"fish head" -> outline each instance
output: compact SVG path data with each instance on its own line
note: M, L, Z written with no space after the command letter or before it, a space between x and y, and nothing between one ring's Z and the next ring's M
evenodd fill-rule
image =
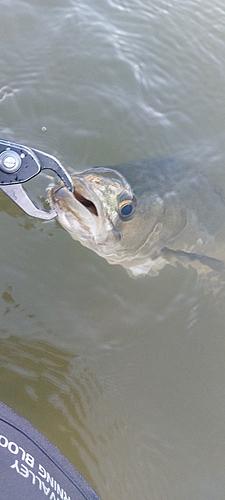
M162 225L160 221L164 210L164 204L162 198L154 192L150 194L144 182L141 189L128 182L126 177L120 171L105 167L95 167L72 175L74 186L74 193L70 192L65 186L51 186L48 191L48 198L51 205L56 210L59 223L69 232L73 239L77 240L82 244L106 259L110 264L120 264L128 269L145 260L151 246L158 240Z

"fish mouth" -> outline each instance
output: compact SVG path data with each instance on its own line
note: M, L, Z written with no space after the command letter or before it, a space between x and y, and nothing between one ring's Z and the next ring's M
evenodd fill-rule
M77 201L85 207L91 213L98 217L98 211L95 203L88 197L84 196L75 186L74 188L74 192L73 194Z
M77 213L77 204L75 205L76 202L78 202L80 206L87 210L91 214L95 217L99 217L102 212L102 207L97 195L86 185L86 182L73 178L74 186L74 190L72 194L64 185L56 186L49 190L50 197L53 204L56 208L60 205L65 206L66 204L71 211L75 210Z

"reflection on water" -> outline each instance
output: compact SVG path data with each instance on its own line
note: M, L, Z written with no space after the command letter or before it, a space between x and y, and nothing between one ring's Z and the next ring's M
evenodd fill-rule
M166 267L158 277L132 280L122 268L111 266L70 238L55 221L47 223L30 219L0 191L1 249L0 300L0 399L26 418L57 446L94 487L102 500L133 500L140 497L152 500L219 500L224 498L225 416L225 348L224 315L219 313L212 293L205 294L201 283L196 283L195 270ZM54 153L72 170L94 165L106 165L162 156L176 156L207 172L219 185L224 177L225 83L224 69L225 51L224 33L225 13L223 1L183 2L159 0L152 3L141 0L76 1L72 0L45 1L3 0L1 7L0 32L1 51L0 114L0 136ZM49 179L42 174L27 185L33 200L42 205Z

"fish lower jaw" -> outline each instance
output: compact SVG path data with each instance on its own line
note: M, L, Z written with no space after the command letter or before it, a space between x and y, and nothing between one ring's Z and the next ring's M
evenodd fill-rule
M60 224L70 235L73 239L80 242L84 246L89 248L104 257L104 252L98 252L96 249L102 245L103 247L108 235L108 232L103 232L102 229L99 229L98 222L95 216L92 215L92 220L89 220L89 216L86 221L82 221L82 225L79 219L75 217L73 213L66 213L58 209L57 219Z

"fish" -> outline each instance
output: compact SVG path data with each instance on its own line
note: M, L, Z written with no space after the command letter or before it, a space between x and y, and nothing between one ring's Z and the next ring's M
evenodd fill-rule
M118 264L125 268L132 277L147 275L156 276L165 265L192 267L196 270L198 275L214 280L225 273L225 205L220 191L212 184L204 173L199 173L191 166L177 158L157 158L150 160L144 160L112 166L98 166L72 173L75 193L71 193L64 185L51 185L48 190L48 200L52 208L56 210L58 222L73 238L105 259L109 264Z

